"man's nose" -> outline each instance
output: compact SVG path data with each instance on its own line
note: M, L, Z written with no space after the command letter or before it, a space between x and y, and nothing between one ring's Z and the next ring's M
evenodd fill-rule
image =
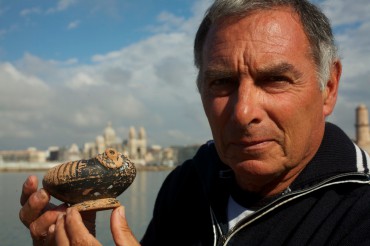
M232 102L230 106L233 107L232 112L232 120L239 125L243 127L247 127L252 124L256 124L260 122L262 118L261 103L262 98L258 89L252 81L241 81L238 88L233 97Z

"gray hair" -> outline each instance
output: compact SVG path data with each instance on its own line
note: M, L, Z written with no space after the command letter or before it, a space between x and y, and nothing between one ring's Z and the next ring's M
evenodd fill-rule
M329 20L318 7L305 0L216 0L208 10L196 34L194 45L194 61L195 65L199 70L197 81L199 91L201 87L201 81L199 74L202 67L202 53L205 40L211 25L222 18L227 17L244 17L253 11L269 9L276 7L286 6L291 8L299 17L306 35L309 41L311 48L311 54L316 66L317 76L322 91L325 87L330 75L331 67L334 61L338 59L337 49Z

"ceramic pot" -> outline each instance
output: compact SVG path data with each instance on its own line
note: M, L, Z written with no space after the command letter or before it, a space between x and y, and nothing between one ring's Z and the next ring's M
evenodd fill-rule
M100 154L93 158L86 160L80 160L63 163L50 169L45 175L43 179L43 187L54 197L75 207L80 211L93 210L100 210L109 209L120 206L120 204L116 197L123 193L133 182L136 175L136 169L133 163L124 155L109 147L104 153Z

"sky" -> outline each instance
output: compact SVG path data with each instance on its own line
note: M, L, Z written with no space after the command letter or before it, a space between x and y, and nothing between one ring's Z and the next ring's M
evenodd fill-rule
M110 121L119 139L127 139L130 126L145 127L150 145L157 144L163 146L201 144L212 138L195 84L196 72L193 63L193 38L204 13L212 0L53 0L38 0L16 1L0 0L0 150L25 149L32 146L42 150L52 146L69 146L75 143L81 147L86 142L94 142L97 135L102 135L104 129ZM370 4L368 0L315 0L331 20L343 64L343 70L336 109L328 120L340 126L351 138L355 138L355 108L362 102L370 108Z

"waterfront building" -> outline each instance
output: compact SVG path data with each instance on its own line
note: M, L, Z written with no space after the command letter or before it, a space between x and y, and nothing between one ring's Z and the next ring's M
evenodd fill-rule
M95 156L100 153L103 153L106 148L113 148L122 153L126 154L135 164L144 165L146 164L147 146L147 138L145 129L143 127L139 128L138 135L134 127L130 127L127 141L123 141L117 137L116 133L110 121L107 126L104 130L102 135L98 135L95 139L95 142L88 142L84 144L82 157L85 159L89 159Z
M139 128L139 132L137 136L136 131L134 127L130 127L128 140L124 146L128 156L135 164L145 165L146 163L145 158L146 160L147 150L147 141L146 132L144 128L143 127Z
M147 165L154 166L160 165L161 164L162 156L162 147L158 145L153 145L149 147L148 150L146 157L146 161Z
M57 146L50 146L47 151L48 161L59 161L61 158L60 152L60 148Z
M154 145L149 148L145 159L147 164L147 165L154 166L160 166L173 167L176 163L177 165L177 158L178 148L172 147L162 148L162 147L158 145Z
M65 155L63 159L65 161L73 161L78 160L82 158L82 154L77 144L72 144L68 150L66 152L65 150Z
M89 142L84 144L82 156L85 159L89 159L95 156L100 153L104 152L106 148L115 148L117 151L122 152L123 150L122 142L120 140L116 135L116 133L112 126L111 122L108 122L108 123L107 127L103 130L103 134L101 135L96 136L95 141L96 142Z
M176 163L180 164L189 159L193 158L196 153L200 147L200 145L188 145L190 146L186 146L178 147L177 152Z
M0 151L0 155L2 160L2 162L30 162L41 163L46 162L47 154L45 151L40 151L33 147L31 147L26 150L8 150Z

